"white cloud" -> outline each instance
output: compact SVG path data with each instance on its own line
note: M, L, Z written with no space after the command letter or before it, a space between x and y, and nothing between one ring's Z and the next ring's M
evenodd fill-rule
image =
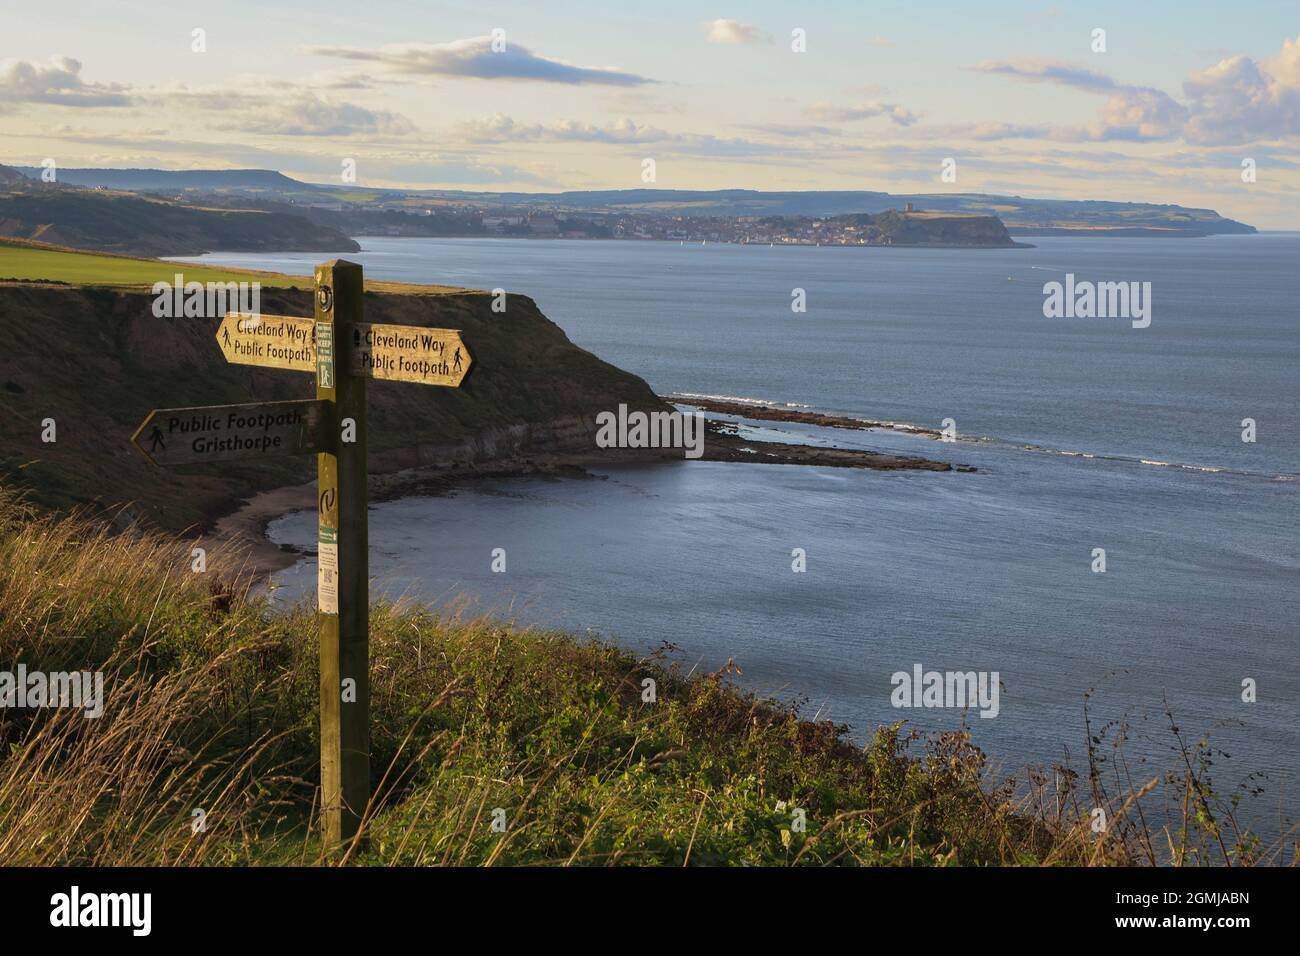
M1257 63L1249 57L1239 55L1224 59L1209 69L1191 74L1184 84L1184 93L1191 105L1192 117L1186 130L1189 141L1212 144L1229 143L1300 135L1300 36L1285 41L1277 57Z
M1080 139L1145 141L1183 139L1192 144L1221 145L1300 136L1300 36L1285 41L1278 56L1258 62L1243 54L1224 58L1208 69L1190 74L1183 84L1184 103L1156 88L1121 84L1110 77L1082 66L1052 61L987 61L971 68L975 71L1012 77L1023 81L1055 84L1108 96L1091 125L1074 133ZM1054 131L1053 136L1066 136L1065 131Z
M667 154L746 157L790 154L791 147L738 138L717 137L710 134L676 133L638 123L626 118L604 125L591 124L573 120L565 120L548 124L529 124L517 122L507 114L497 113L490 117L452 126L448 132L451 140L469 143L598 143L612 145L653 145Z
M241 108L236 119L213 127L224 130L238 130L260 134L295 136L346 136L359 134L402 135L414 132L414 126L404 116L386 111L371 109L347 102L325 100L313 94L304 92L289 98L280 97Z
M572 142L629 143L663 142L671 137L667 132L640 124L626 118L604 125L589 124L573 120L565 120L551 124L522 124L505 114L499 112L490 117L459 124L452 132L468 142Z
M437 44L418 43L385 45L376 49L344 47L310 47L307 52L314 55L377 63L395 73L484 79L623 86L633 86L656 82L650 79L608 67L582 66L534 54L524 47L509 41L501 52L494 52L490 35Z
M1008 76L1033 83L1053 83L1093 92L1102 92L1114 90L1120 86L1112 78L1084 67L1057 61L1035 60L1019 60L1015 61L985 61L968 68L974 71Z
M1128 140L1139 141L1175 139L1180 136L1188 117L1188 110L1163 91L1144 87L1123 87L1109 97L1089 129L1094 139L1101 140Z
M705 24L706 41L710 43L735 45L757 43L764 38L757 28L734 19L719 18Z

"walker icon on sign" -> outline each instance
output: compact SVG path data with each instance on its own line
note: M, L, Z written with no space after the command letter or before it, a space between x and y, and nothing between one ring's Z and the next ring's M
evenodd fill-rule
M316 360L317 379L318 387L330 389L334 388L333 324L333 322L318 322L315 329Z
M308 372L316 371L316 348L313 337L314 323L312 319L242 313L227 313L218 328L218 342L227 361L234 364L256 365Z
M366 380L370 378L460 387L474 360L456 330L363 323L363 282L361 266L339 260L315 268L314 318L226 313L215 337L227 362L316 373L316 399L223 406L154 409L130 440L153 463L170 466L283 454L318 453L318 618L320 630L321 814L325 844L332 852L357 834L369 796L368 541L366 503ZM345 418L355 421L357 441L340 442L338 426ZM344 702L338 691L345 681L356 690ZM343 353L336 365L335 343Z
M458 387L468 373L471 359L458 330L434 329L405 326L358 323L353 326L350 366L352 374L376 379Z

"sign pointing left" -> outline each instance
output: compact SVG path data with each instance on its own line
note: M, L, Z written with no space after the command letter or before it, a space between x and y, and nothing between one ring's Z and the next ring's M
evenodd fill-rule
M153 410L130 439L140 451L155 464L166 466L290 454L303 454L329 450L323 423L326 403L318 399L262 403L161 409Z
M314 319L247 313L227 312L217 331L217 340L226 359L229 363L272 367L307 372L317 372L315 325Z

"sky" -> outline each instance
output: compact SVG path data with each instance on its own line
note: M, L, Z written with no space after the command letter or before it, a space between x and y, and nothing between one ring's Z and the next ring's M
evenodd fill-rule
M345 161L353 160L357 185L541 192L625 188L869 189L896 192L983 192L1035 197L1157 202L1209 208L1265 229L1300 229L1300 1L1090 3L1030 0L712 4L712 0L407 2L400 0L285 2L121 2L97 0L22 5L7 0L0 35L0 163L70 167L271 168L310 182L342 183ZM645 182L646 159L654 160L654 182Z

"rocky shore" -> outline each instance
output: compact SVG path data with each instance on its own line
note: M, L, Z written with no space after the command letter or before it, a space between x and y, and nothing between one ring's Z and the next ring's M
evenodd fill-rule
M938 439L942 436L940 430L889 422L830 415L824 413L799 410L781 406L689 396L670 396L664 399L676 405L693 407L705 411L758 420L768 420L858 430L884 429Z

